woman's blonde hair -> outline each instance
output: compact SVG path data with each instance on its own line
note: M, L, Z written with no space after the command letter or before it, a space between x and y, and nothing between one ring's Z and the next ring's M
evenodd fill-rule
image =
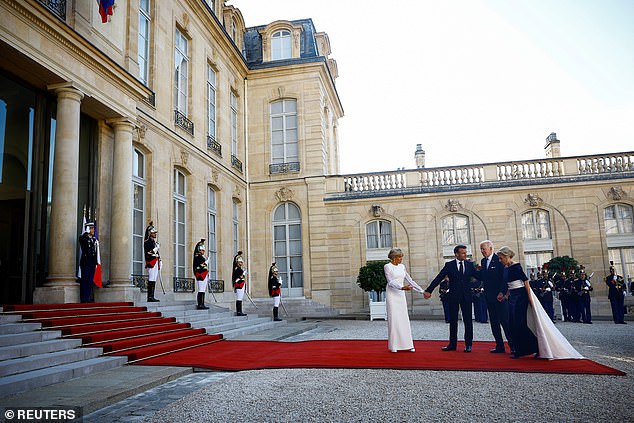
M513 258L515 254L515 252L507 246L504 246L500 248L496 253L499 257L501 255L506 256L510 258Z
M388 254L388 259L392 260L395 257L403 256L404 255L401 249L395 248L394 248L390 250Z

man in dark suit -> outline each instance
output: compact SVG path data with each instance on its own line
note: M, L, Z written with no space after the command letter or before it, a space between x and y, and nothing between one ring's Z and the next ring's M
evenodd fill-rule
M510 347L513 351L509 327L509 315L508 302L504 296L509 289L503 281L503 273L504 267L500 261L498 256L494 253L494 248L491 240L485 240L480 243L480 250L483 256L481 263L481 267L476 273L476 277L483 282L489 316L490 326L497 346L489 352L495 353L505 353L504 342L501 327L503 330Z
M458 314L459 307L461 311L465 328L464 341L465 339L465 347L464 352L471 352L473 337L472 310L472 296L471 292L472 284L471 280L475 275L476 271L474 265L471 261L467 261L467 247L463 245L457 245L454 249L455 260L447 261L443 268L426 289L424 293L424 298L429 299L435 287L439 285L444 278L448 276L449 286L448 296L450 325L450 335L449 344L441 349L444 351L451 351L456 350L457 346Z

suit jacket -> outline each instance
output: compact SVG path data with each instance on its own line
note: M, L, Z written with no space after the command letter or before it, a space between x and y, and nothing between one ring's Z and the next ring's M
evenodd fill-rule
M503 278L504 265L500 262L499 258L496 254L492 254L491 261L488 270L486 267L486 258L481 259L481 269L476 272L476 277L483 282L485 291L486 300L489 302L497 302L497 295L501 293L505 294L509 287L504 283Z
M444 278L448 275L449 283L449 291L447 294L449 301L458 302L463 298L471 302L471 289L477 285L471 282L470 280L476 276L476 271L473 262L465 260L463 263L464 267L464 274L460 275L457 263L455 259L445 263L443 268L430 284L425 291L432 293L435 287L439 285Z

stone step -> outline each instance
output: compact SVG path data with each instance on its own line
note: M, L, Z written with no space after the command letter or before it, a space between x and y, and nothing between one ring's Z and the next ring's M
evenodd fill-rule
M228 339L232 339L244 336L245 335L257 333L277 327L283 326L289 324L285 320L277 322L270 320L264 321L261 323L243 326L228 330L223 330L222 333L224 338Z
M55 330L51 330L49 331L36 331L23 333L0 335L0 347L22 344L45 341L61 337L61 331Z
M54 339L46 341L27 343L2 347L0 347L0 360L7 360L34 355L66 350L76 348L81 345L81 339Z
M224 335L229 332L235 329L256 326L262 323L272 321L268 318L255 318L247 319L245 318L244 320L224 323L222 324L215 324L211 322L205 322L203 326L203 324L198 323L196 327L204 328L208 334L218 334L222 333Z
M91 359L100 356L102 352L102 348L76 348L73 349L33 355L2 361L0 363L0 377L8 376L44 368L56 366L79 361Z
M21 316L20 315L12 314L0 314L0 324L11 323L17 322L21 320Z
M17 322L15 323L4 323L0 325L0 335L10 334L14 334L30 332L35 331L41 329L41 323L23 323Z
M36 388L61 382L87 375L93 373L110 369L121 366L127 363L127 357L99 357L42 369L35 370L1 378L0 379L0 397L4 397L22 392L29 391Z

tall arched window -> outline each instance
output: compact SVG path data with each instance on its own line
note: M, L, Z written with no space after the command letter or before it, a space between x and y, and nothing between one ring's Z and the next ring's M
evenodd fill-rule
M392 248L392 235L391 222L382 220L376 220L366 224L366 229L367 249L388 249Z
M273 216L273 256L282 279L282 287L287 296L303 296L303 267L302 250L301 217L299 208L295 204L287 202L279 205L274 211Z
M539 209L535 209L527 211L521 215L521 222L523 238L524 259L527 275L536 270L552 259L553 254L553 247L550 220L550 215L548 211Z
M174 93L174 109L187 117L188 112L188 75L189 69L188 44L188 40L180 30L176 28L175 37L175 48L174 52L175 56Z
M551 235L549 213L544 210L530 210L522 214L521 220L522 222L523 240L550 239Z
M133 149L133 170L132 174L133 194L133 209L133 227L132 240L133 246L132 269L132 273L138 275L143 274L145 266L144 251L145 212L146 192L145 157L139 150Z
M291 58L292 54L292 43L291 32L287 30L281 30L273 33L271 40L271 60L279 60Z
M238 201L234 199L232 205L232 230L233 246L234 254L236 254L239 249L239 205Z
M604 209L604 219L606 231L606 235L612 235L634 233L634 228L632 206L625 204L615 204Z
M271 148L271 173L292 170L299 171L298 133L297 122L297 101L293 99L286 99L272 102L270 106Z
M441 222L442 226L443 246L454 246L459 244L470 245L469 217L465 215L458 214L454 214L444 217Z
M634 278L634 230L633 207L627 204L614 204L604 209L604 220L608 250L608 259L613 262L618 274L622 275L627 279L631 277Z
M186 244L186 206L187 202L186 195L186 180L185 175L178 170L174 170L174 177L173 200L174 209L173 213L173 239L174 255L173 259L174 263L174 276L179 277L186 277L186 265L187 261Z
M214 280L218 279L217 274L217 249L216 226L216 192L212 187L208 187L208 202L207 213L208 235L207 239L208 241L207 245L209 261L208 269L209 273L209 279Z

